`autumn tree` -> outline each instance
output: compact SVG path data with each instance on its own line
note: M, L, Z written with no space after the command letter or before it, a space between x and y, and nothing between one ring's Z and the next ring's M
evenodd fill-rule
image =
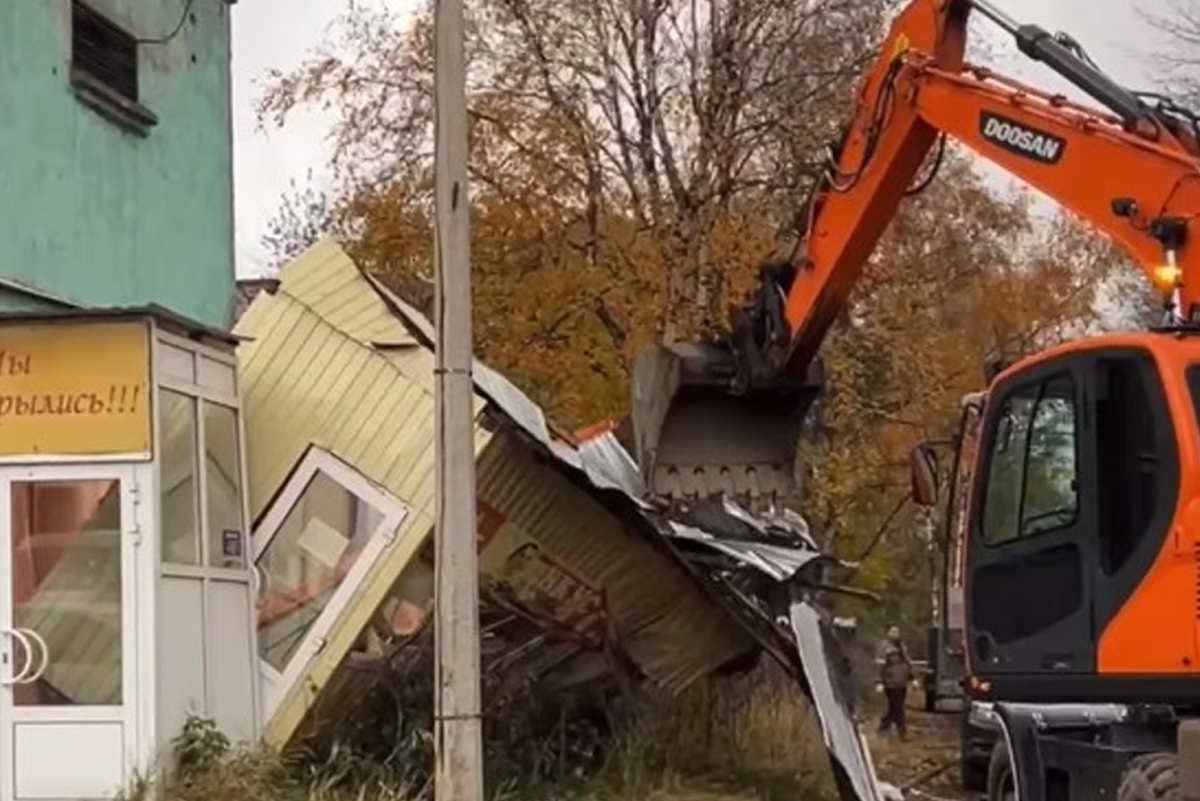
M753 277L755 265L776 245L821 165L817 156L851 110L854 85L885 20L882 0L485 0L472 6L468 40L477 346L481 354L512 374L556 415L574 424L619 412L625 404L625 376L631 355L657 336L685 338L722 326ZM338 115L333 129L336 227L364 265L410 291L430 277L432 61L428 10L409 21L352 5L322 52L294 73L273 76L259 108L264 122L282 124L297 105L328 104ZM292 196L268 240L283 258L308 241L314 197Z
M1146 59L1159 76L1159 89L1179 102L1194 109L1200 108L1200 2L1196 0L1167 0L1154 6L1138 5L1141 15L1158 33L1159 45L1146 55Z

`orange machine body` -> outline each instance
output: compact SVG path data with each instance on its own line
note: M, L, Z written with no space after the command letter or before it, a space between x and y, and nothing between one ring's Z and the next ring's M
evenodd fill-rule
M1118 243L1152 279L1171 258L1178 262L1181 310L1188 316L1200 309L1200 247L1181 244L1170 255L1155 231L1156 220L1189 219L1200 213L1200 163L1193 133L1146 121L1130 126L1115 115L1015 82L988 69L964 64L968 4L946 0L915 0L897 19L884 45L882 58L864 83L856 113L830 177L814 194L807 230L793 257L796 273L787 292L786 317L792 338L772 356L784 372L798 372L813 359L832 322L843 307L867 260L940 136L952 139L1051 197Z
M1200 386L1189 387L1188 370L1200 371L1200 336L1163 333L1139 333L1091 337L1052 348L1023 360L997 376L995 387L1042 367L1077 356L1112 349L1136 349L1152 356L1161 380L1178 454L1179 491L1170 514L1170 522L1153 562L1114 617L1094 635L1097 641L1096 672L1101 676L1140 678L1200 673L1200 394ZM986 451L980 447L976 454L975 477L983 475ZM970 506L976 516L981 501L978 482L974 482ZM993 417L992 400L984 410L984 420ZM971 591L970 571L965 569L967 594ZM987 672L982 665L971 666L977 672Z

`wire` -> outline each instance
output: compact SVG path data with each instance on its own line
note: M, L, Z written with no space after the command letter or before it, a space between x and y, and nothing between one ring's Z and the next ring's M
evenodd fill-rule
M134 40L139 44L165 45L174 39L182 29L194 4L194 0L186 0L185 6L178 22L172 31L168 34L160 37L140 38Z
M1091 57L1087 51L1077 39L1062 30L1054 34L1054 40L1069 51L1087 65L1099 72L1105 72Z
M916 185L907 190L903 196L910 197L916 196L924 192L933 183L937 176L943 163L947 147L947 134L943 131L939 140L938 148L933 165L926 176Z
M884 125L894 106L895 82L899 72L905 62L898 57L891 64L875 101L872 123L868 135L868 139L860 165L853 174L846 176L837 174L837 166L831 157L826 176L832 190L837 193L844 194L855 188L874 157ZM845 183L839 183L837 178L848 178Z
M910 496L906 493L898 501L895 506L879 528L871 542L861 554L855 562L860 565L868 559L872 554L890 528L892 523L910 500Z
M1173 118L1179 122L1190 124L1194 138L1200 143L1200 114L1180 104L1172 98L1159 92L1147 91L1133 91L1133 95L1140 100L1154 100L1156 104L1153 110L1160 114L1166 115Z

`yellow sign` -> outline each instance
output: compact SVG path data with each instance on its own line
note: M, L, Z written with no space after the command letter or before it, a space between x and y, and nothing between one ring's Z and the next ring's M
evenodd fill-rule
M77 456L151 452L151 420L149 327L144 321L129 322L0 323L0 457L27 454Z

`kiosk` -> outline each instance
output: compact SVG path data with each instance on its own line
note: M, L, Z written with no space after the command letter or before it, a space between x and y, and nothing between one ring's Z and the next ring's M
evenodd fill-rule
M253 578L248 560L244 462L233 339L153 307L134 310L79 312L61 316L9 316L0 320L0 639L0 801L110 798L134 780L170 767L171 743L190 714L210 718L234 741L258 737Z

